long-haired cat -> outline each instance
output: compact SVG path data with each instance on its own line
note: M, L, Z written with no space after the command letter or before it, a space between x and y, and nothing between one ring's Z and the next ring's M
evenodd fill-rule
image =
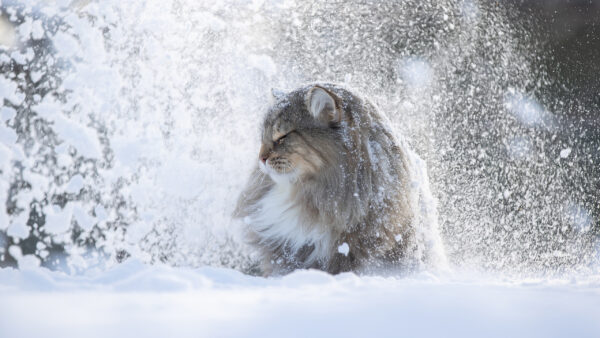
M435 205L430 197L426 173L417 156L409 150L404 141L394 136L387 121L372 104L338 85L318 84L300 88L289 93L276 95L276 101L265 117L262 129L262 142L256 167L239 199L234 215L244 219L249 240L261 253L263 275L282 274L298 268L316 268L332 273L348 271L370 272L411 268L427 264L440 264L444 259L436 224Z

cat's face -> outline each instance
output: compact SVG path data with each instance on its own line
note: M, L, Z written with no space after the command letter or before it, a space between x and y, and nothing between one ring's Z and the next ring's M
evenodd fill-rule
M331 93L320 87L314 87L303 92L292 93L282 98L271 108L264 122L262 133L262 141L258 160L260 169L267 174L276 182L287 181L293 182L302 179L308 179L316 175L326 166L331 164L339 154L335 154L339 147L339 135L337 128L342 112L337 108L336 99Z

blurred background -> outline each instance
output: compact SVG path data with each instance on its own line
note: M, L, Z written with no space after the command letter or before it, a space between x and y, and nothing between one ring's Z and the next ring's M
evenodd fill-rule
M521 1L510 0L518 12L518 20L523 21L532 32L542 41L546 49L538 51L543 58L549 70L549 74L571 91L572 94L582 98L585 102L591 105L598 111L599 100L600 70L600 1L592 0L561 1L557 0L543 0ZM593 119L597 121L598 115ZM570 95L566 93L562 95Z
M159 3L106 1L3 1L0 5L0 94L3 98L0 129L0 257L0 266L41 265L70 272L114 264L132 256L147 262L195 266L207 264L247 270L253 259L229 214L255 158L258 123L266 107L271 86L288 90L315 80L344 82L372 99L428 163L433 191L439 202L439 223L453 266L516 273L562 273L568 271L597 271L600 251L600 1L487 0L302 2L290 1L166 1Z

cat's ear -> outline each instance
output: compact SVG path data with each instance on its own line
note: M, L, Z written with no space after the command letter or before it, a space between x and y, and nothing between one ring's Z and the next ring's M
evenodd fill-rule
M341 110L337 107L336 102L337 99L334 94L319 86L315 86L308 91L306 95L306 103L308 110L314 118L328 124L341 122L342 117Z

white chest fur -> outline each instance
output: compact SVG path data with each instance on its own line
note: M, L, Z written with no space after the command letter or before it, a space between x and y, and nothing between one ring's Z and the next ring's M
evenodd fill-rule
M332 236L331 232L327 226L320 224L312 224L307 221L303 214L302 208L292 197L292 183L278 182L264 197L259 203L257 212L246 218L245 221L250 227L259 237L263 243L271 245L278 245L283 244L295 253L305 245L314 245L314 250L305 262L307 265L319 259L325 259L330 255L332 244Z

